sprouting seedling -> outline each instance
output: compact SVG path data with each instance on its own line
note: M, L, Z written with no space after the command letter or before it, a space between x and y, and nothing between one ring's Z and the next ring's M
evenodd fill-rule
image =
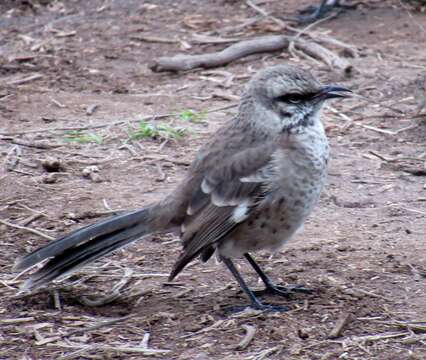
M151 138L172 139L179 140L187 134L187 130L182 127L174 127L170 125L166 124L155 124L147 122L143 120L139 122L137 129L128 129L128 135L131 140L139 140L145 138Z
M203 122L206 115L206 111L199 111L199 112L189 109L188 110L184 110L180 112L178 116L180 120L188 121L194 123L199 123Z
M103 140L102 136L99 135L95 133L85 133L81 131L77 130L73 130L65 132L65 136L64 140L67 142L74 142L82 144L93 143L95 143L99 145L102 144Z
M155 127L154 125L143 120L141 121L140 121L137 128L136 129L130 128L128 130L128 135L131 140L139 140L145 138L150 138L155 136L156 130L155 132Z
M178 140L184 137L187 133L187 132L186 128L182 127L173 127L169 125L165 124L159 124L157 127L158 133L160 137L165 138L170 138Z

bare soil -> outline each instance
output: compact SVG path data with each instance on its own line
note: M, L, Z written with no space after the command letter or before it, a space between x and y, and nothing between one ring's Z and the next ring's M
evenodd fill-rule
M149 1L3 1L0 5L0 235L0 359L135 359L149 355L138 352L148 339L148 349L169 350L155 355L162 359L426 359L426 177L426 117L417 114L426 96L426 14L412 10L398 1L371 1L316 26L309 31L323 32L356 48L357 56L349 59L356 69L351 79L342 78L322 63L289 52L253 55L214 71L197 70L178 74L153 74L147 66L157 57L179 53L194 54L222 49L225 45L197 44L191 35L216 30L216 36L245 38L282 32L274 21L264 19L239 31L224 31L259 15L243 1ZM324 111L324 120L332 148L329 183L317 208L295 240L279 253L255 255L278 284L304 284L315 291L310 295L296 295L289 299L266 297L262 300L290 307L287 313L227 313L226 308L247 302L228 272L214 260L189 266L174 283L166 283L168 273L181 248L178 240L170 235L148 237L57 284L29 296L16 295L25 275L18 277L12 270L14 259L49 241L27 229L34 229L54 237L100 219L109 212L141 207L162 197L181 179L196 149L235 112L235 108L212 111L232 104L255 69L283 62L296 63L312 70L323 82L340 82L376 103L359 98L331 103ZM187 129L182 139L169 134L137 139L129 135L149 115L178 114L149 121ZM290 15L310 1L262 1L258 5L274 16ZM94 299L105 296L112 301L102 306L84 306L84 296ZM241 269L253 287L261 287L246 264L240 261ZM328 336L341 318L349 318L336 339ZM245 326L255 330L255 336L246 347L239 345L246 333ZM122 284L118 298L111 297L111 289ZM329 48L347 57L343 48L328 44ZM184 116L190 109L199 112L199 117ZM90 165L93 173L87 178L81 173ZM99 324L125 316L120 321ZM49 166L54 158L60 164ZM27 227L21 230L9 224Z

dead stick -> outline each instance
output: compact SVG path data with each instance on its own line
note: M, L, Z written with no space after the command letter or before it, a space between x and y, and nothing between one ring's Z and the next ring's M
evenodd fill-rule
M245 40L230 46L221 51L207 54L193 55L187 55L181 54L170 57L162 57L155 61L150 67L151 70L155 72L172 71L179 71L190 70L196 68L209 68L221 66L246 56L257 53L277 51L282 49L288 47L289 41L288 37L279 35L275 36L269 36L261 37L249 40Z
M84 328L71 330L61 335L62 339L63 338L71 336L82 333L86 333L90 331L97 330L103 327L112 325L126 320L130 318L134 318L134 316L132 315L128 315L123 317L110 320L108 320L102 321L94 325L90 326Z
M263 17L268 18L273 21L280 26L284 28L286 27L286 23L282 20L270 15L264 10L257 5L252 2L253 1L247 0L246 3L247 5L257 12L263 16Z
M25 322L31 322L35 320L35 318L33 317L25 317L23 318L3 319L0 320L0 324L7 325L17 324Z
M58 347L67 349L84 349L88 351L98 351L113 352L134 353L138 353L142 354L146 356L152 356L164 354L168 353L172 350L143 348L136 346L135 347L127 346L116 346L106 345L92 344L92 345L77 343L71 343L59 342L52 344L52 343L46 345L52 347Z
M0 223L4 224L4 225L18 229L25 230L32 233L47 239L49 240L53 240L54 238L35 229L27 227L14 224L2 219L0 219Z
M152 36L131 36L130 39L133 40L144 42L155 43L170 43L168 44L178 43L179 41L175 39L164 38Z
M11 137L0 137L0 140L10 141L12 143L18 145L40 149L51 149L59 147L64 146L64 144L55 144L47 143L42 141L38 141L32 142L20 139L16 139Z
M32 81L37 80L43 77L43 75L38 73L31 75L24 78L13 80L8 82L7 85L19 85L27 83Z
M253 339L256 333L256 327L252 325L244 324L242 326L246 332L245 336L244 337L239 343L236 348L236 350L243 350L247 348L250 343Z
M334 327L330 332L328 335L328 339L333 339L338 338L341 334L344 328L350 321L351 315L348 313L344 313L339 316L339 317Z
M346 76L350 76L353 71L353 67L347 60L340 57L330 50L316 43L308 42L304 40L282 35L275 35L260 37L249 40L245 40L230 46L221 51L206 54L194 55L179 54L171 57L162 57L155 61L150 67L153 72L175 71L185 71L197 68L210 68L225 65L246 56L258 53L278 51L288 48L291 42L300 50L313 57L322 61L333 69L343 73Z
M336 54L330 50L316 43L312 42L308 42L298 38L295 42L295 47L300 50L313 57L322 61L328 65L332 69L342 71L345 76L349 77L353 72L353 68L351 64L347 60L340 57Z

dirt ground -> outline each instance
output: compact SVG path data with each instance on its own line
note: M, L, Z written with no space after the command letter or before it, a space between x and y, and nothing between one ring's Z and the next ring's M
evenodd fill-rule
M426 119L419 112L426 97L426 14L395 1L370 1L308 29L306 33L326 34L348 45L327 44L328 48L348 59L355 69L351 78L345 78L318 61L289 51L253 55L217 69L192 71L176 74L151 72L148 66L158 57L180 53L195 54L220 50L228 44L199 44L193 33L245 39L267 34L292 33L267 17L237 31L235 27L258 15L245 1L189 1L84 0L56 1L20 1L0 2L0 269L0 359L135 359L151 355L163 359L426 359L426 177ZM18 295L18 289L25 277L12 272L14 259L49 241L29 230L35 230L54 237L95 221L115 211L140 207L162 197L183 176L196 149L235 112L234 104L248 78L259 68L284 62L295 63L312 70L323 82L338 82L371 99L356 98L329 104L324 111L324 121L332 148L329 180L320 202L301 233L279 253L255 256L276 281L283 284L303 283L315 292L286 299L265 296L264 301L289 305L287 313L261 313L250 311L228 315L226 308L247 302L228 272L212 259L206 264L194 262L172 283L167 283L167 275L181 248L178 240L170 235L149 237L82 270L70 278L31 295ZM261 8L276 17L292 14L311 1L271 1L256 2ZM240 261L241 269L253 287L261 287L246 264ZM157 125L157 132L145 134L147 122ZM346 320L338 336L329 336L342 320ZM105 304L95 307L86 299Z

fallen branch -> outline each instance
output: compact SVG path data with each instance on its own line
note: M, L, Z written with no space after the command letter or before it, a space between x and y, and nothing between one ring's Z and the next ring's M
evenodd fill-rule
M291 42L295 47L313 57L322 61L332 69L342 72L344 76L348 76L352 74L353 68L349 62L328 49L319 44L306 41L298 38L281 35L271 35L242 41L232 45L220 51L206 54L192 55L180 54L170 57L161 57L150 65L150 69L155 72L174 71L185 71L197 68L209 68L222 66L246 56L258 53L270 52L282 50L288 48Z
M221 51L206 54L194 55L187 55L181 54L170 57L162 57L155 61L150 67L151 70L155 72L174 71L181 71L190 70L196 68L209 68L222 66L246 56L258 53L267 52L271 52L281 50L289 46L289 39L285 36L267 36L254 39L241 41L228 47Z
M318 43L310 42L300 39L295 40L295 47L300 50L312 57L322 61L329 66L329 68L333 70L337 70L342 73L346 77L351 76L354 70L352 65L345 59L340 57L335 53L319 44Z

